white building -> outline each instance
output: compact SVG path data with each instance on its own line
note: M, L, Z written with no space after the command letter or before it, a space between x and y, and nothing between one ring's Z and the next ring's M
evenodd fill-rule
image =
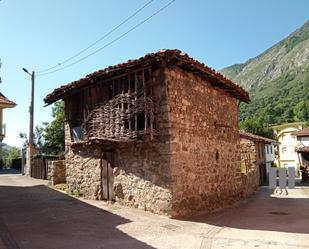
M277 164L281 167L294 167L296 172L300 171L299 170L300 164L298 156L295 150L296 146L297 147L298 143L297 139L295 135L293 135L294 133L299 131L303 129L302 128L301 126L299 127L288 127L281 130L277 133L277 137L279 142L280 142L279 149L279 156L277 160Z
M291 135L293 135L297 137L297 147L308 147L309 145L309 128L305 128L300 131L296 132Z
M273 163L274 163L276 158L275 155L275 146L278 146L279 144L279 142L273 141L269 144L265 144L265 152L266 168L268 174L270 168L272 164Z

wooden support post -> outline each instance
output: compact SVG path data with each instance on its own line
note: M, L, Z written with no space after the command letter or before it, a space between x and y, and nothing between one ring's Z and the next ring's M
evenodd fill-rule
M134 73L135 77L135 84L134 89L135 93L134 91L135 97L134 96L135 104L136 106L137 104L137 83L138 77L137 79L137 74L136 72ZM135 114L135 131L137 134L137 114Z
M151 102L150 119L150 139L153 140L153 135L154 137L153 130L153 124L154 120L153 105L152 99L153 93L153 80L151 72L151 68L148 68L149 78L150 95Z
M143 86L143 90L144 106L144 130L146 134L147 131L147 110L146 95L146 90L145 75L145 69L143 69L142 74Z
M128 118L129 132L131 133L132 128L131 125L131 115L130 111L131 99L131 83L130 85L131 77L130 78L131 74L129 72L128 79L128 88L129 100L130 100L128 104L128 114L129 112Z
M125 115L124 103L124 99L122 99L121 104L120 119L121 124L120 131L120 136L123 137L124 133L125 123L124 119ZM125 86L123 85L125 84L124 80L120 80L120 81L122 88L122 98L125 98L124 93Z
M115 89L114 78L112 81L112 99L115 95Z

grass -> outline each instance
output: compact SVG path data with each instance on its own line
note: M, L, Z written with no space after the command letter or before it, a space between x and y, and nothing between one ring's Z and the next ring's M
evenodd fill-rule
M67 192L67 188L68 189L66 184L57 184L52 187L54 188L61 191L66 192Z

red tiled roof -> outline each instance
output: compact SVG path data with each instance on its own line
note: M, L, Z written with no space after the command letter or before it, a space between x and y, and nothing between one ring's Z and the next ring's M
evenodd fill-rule
M174 66L174 65L191 72L199 76L208 80L213 85L223 89L234 97L240 100L248 103L250 101L249 94L245 90L206 65L197 61L178 50L161 50L160 52L147 54L139 59L131 60L114 66L110 66L104 69L92 73L79 80L70 83L66 85L62 85L44 98L45 103L50 104L62 98L74 89L81 88L93 82L96 77L105 77L107 78L128 71L126 70L135 69L142 66L151 65L154 63L160 63L164 61Z
M17 104L12 101L8 99L1 93L0 94L0 105L4 105L8 107L12 107L17 106L15 105Z
M259 142L262 142L267 144L274 143L279 144L279 142L275 140L261 136L246 132L242 131L239 131L240 137L243 138Z
M296 131L290 134L293 135L294 135L298 137L309 136L309 128L305 128L299 131Z

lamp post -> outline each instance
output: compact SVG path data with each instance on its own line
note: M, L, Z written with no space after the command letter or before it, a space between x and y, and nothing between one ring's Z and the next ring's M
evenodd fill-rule
M34 108L34 89L35 73L33 70L32 73L28 73L30 72L25 68L22 68L24 72L30 75L31 77L31 98L29 110L30 115L29 126L29 132L28 151L29 149L28 156L28 169L26 173L26 175L32 176L31 175L31 165L34 148L34 139L33 126Z

